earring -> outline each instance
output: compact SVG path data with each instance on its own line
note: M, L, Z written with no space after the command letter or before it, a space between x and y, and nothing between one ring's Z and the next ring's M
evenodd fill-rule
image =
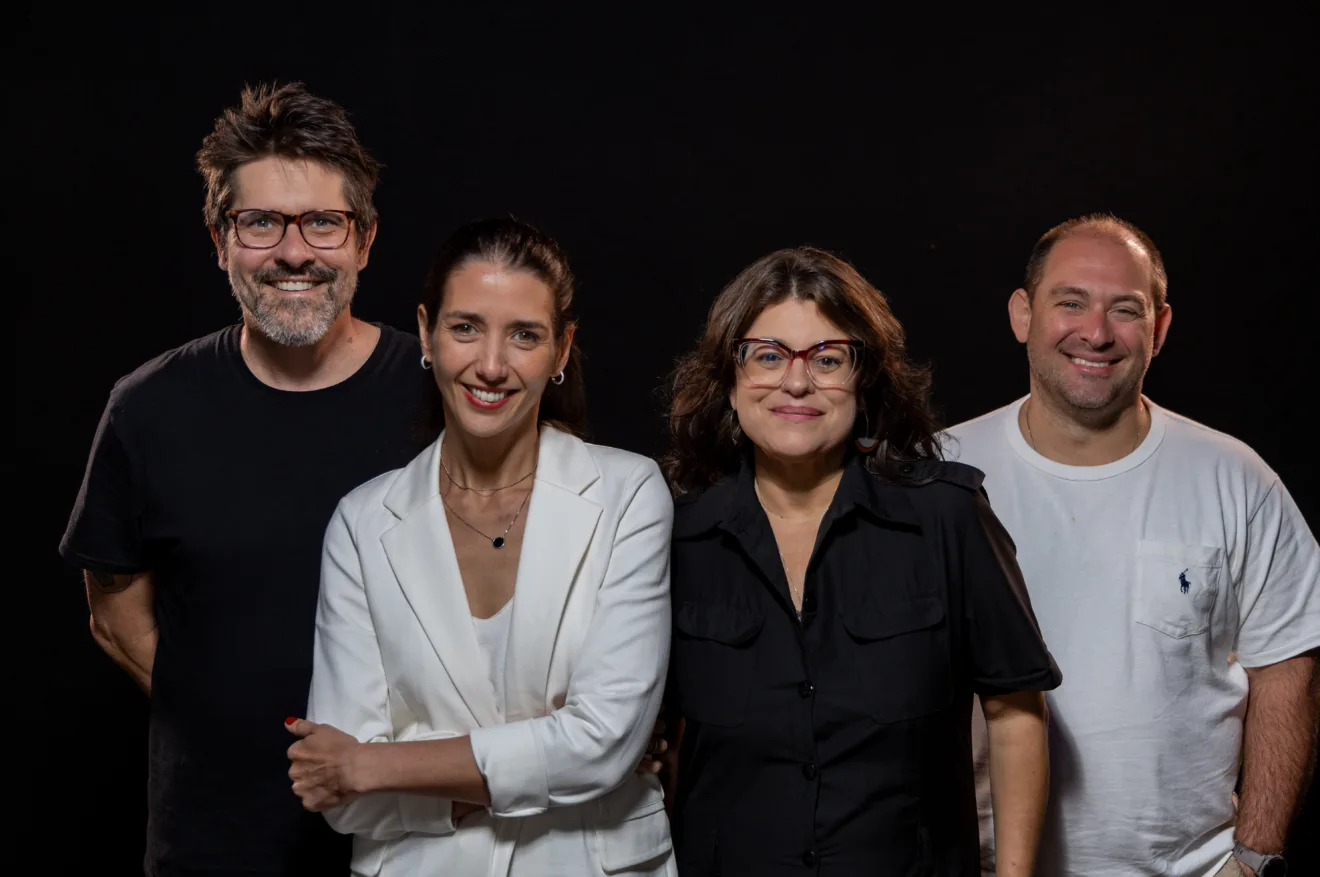
M732 444L736 447L740 444L743 437L736 410L731 409L726 413L725 418L729 421L728 428Z
M869 455L875 453L879 444L879 439L870 436L869 418L864 407L862 411L864 417L865 427L862 434L855 438L855 446L858 452L864 455Z
M420 361L421 367L424 370L431 371L431 360L424 354L423 354Z
M562 385L566 378L565 373L562 369L558 374L550 379L552 384L558 385Z

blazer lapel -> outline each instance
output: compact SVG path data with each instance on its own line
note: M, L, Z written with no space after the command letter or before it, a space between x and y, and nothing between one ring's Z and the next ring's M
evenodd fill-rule
M536 480L530 502L516 582L509 653L506 658L506 721L514 721L546 714L547 681L560 622L601 513L601 506L582 495L600 476L589 450L581 440L543 425L541 433Z
M476 637L439 489L439 459L440 439L408 466L383 501L402 520L381 535L382 546L405 597L472 718L474 726L491 726L501 721Z

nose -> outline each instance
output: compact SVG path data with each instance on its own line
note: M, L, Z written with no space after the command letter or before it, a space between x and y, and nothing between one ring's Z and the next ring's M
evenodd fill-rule
M493 385L497 385L503 382L507 375L507 359L503 345L498 338L491 334L486 336L480 355L476 363L475 370L477 375L482 381Z
M780 389L794 397L799 398L812 392L814 388L805 359L799 358L790 362Z
M283 238L275 249L274 258L285 267L294 270L305 268L317 260L315 250L307 244L300 227L291 223L287 228Z
M1081 338L1094 348L1103 348L1113 343L1114 336L1107 309L1103 307L1094 307L1088 311L1078 332Z

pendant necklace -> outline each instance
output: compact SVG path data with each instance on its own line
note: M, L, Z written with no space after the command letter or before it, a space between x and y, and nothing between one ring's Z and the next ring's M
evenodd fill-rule
M447 510L468 527L491 542L494 549L501 549L506 543L506 537L520 516L530 497L531 491L530 489L519 507L513 519L503 533L498 536L492 537L479 529L456 512L441 495L442 502Z

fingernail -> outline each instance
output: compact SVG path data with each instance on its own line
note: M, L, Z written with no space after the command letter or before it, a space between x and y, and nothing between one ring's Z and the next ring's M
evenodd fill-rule
M290 726L297 721L297 717L290 716L285 718L285 722L286 726Z

